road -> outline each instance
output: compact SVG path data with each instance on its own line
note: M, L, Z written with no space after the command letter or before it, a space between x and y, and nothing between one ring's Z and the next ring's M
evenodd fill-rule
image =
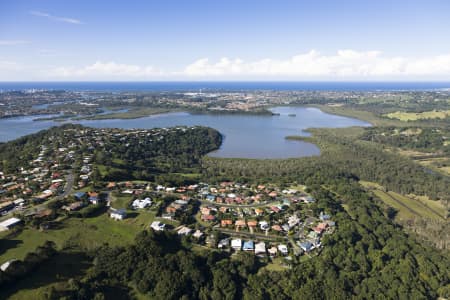
M50 200L40 204L32 206L21 211L22 214L25 215L38 212L46 208L50 201L51 202L61 200L72 193L74 181L74 175L72 170L70 170L66 177L66 185L64 191L64 193Z
M66 185L64 191L64 193L56 197L57 200L61 200L70 194L71 194L73 188L74 180L74 175L72 170L70 170L68 175L66 177Z

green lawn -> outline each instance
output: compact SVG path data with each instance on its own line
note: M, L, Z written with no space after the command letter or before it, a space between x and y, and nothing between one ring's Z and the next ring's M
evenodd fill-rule
M27 253L33 251L47 240L54 241L59 248L72 245L78 246L82 249L93 249L105 243L112 245L123 245L132 243L137 233L147 228L154 218L155 214L154 212L143 211L131 213L130 218L120 221L112 220L106 213L97 217L84 219L72 218L65 220L62 224L62 228L53 230L43 231L30 228L26 228L15 236L2 241L2 245L9 245L0 247L0 264L12 258L23 259ZM0 237L4 237L7 233L2 233Z
M125 209L128 208L133 198L133 196L129 194L122 194L117 192L113 192L110 194L111 200L111 207L118 208L116 209L123 208Z
M65 285L67 280L74 278L81 278L82 276L91 265L90 261L82 254L74 252L65 252L56 255L35 270L33 273L11 286L3 287L0 292L0 298L5 299L15 299L19 300L26 299L49 299L46 296L46 292L50 287L57 288L62 285Z
M374 194L386 204L394 208L398 211L396 218L398 218L402 220L405 220L412 219L418 215L413 212L412 212L403 206L393 199L386 193L380 190L376 190L375 189Z
M286 267L286 261L284 257L277 257L272 259L272 262L269 263L258 271L259 273L263 271L262 270L270 271L274 271L279 272L288 270L288 267Z
M421 201L415 200L397 193L389 191L388 194L399 201L400 201L413 210L417 212L423 217L425 217L433 219L443 219L444 213L443 211L437 211L433 209L433 210L429 207L425 205ZM428 202L432 202L434 201L430 201Z
M445 175L450 175L450 160L447 156L442 158L432 158L424 160L418 160L419 163L433 170L440 172Z

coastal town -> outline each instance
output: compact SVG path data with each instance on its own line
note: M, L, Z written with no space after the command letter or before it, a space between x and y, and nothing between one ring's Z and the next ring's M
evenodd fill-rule
M409 102L430 105L431 99L435 108L447 105L448 90L434 91L418 93L414 91L310 91L306 90L294 91L270 90L236 90L228 91L209 89L169 92L133 92L75 91L30 89L32 90L16 91L0 90L0 118L7 118L25 116L33 116L39 120L99 119L132 118L142 117L157 113L176 111L186 111L194 113L240 113L271 114L268 110L271 106L319 104L332 106L353 105L362 107L371 105L382 100L386 105L391 106L397 101L405 101L405 106Z
M66 220L72 218L94 218L100 215L107 215L116 222L128 222L139 216L144 216L147 222L143 229L157 231L170 231L198 246L230 252L244 251L253 253L259 257L283 257L289 261L294 256L319 254L322 246L321 239L335 231L336 227L333 217L326 211L318 210L308 188L298 184L283 188L269 183L252 184L229 181L214 183L196 182L186 185L170 185L140 180L128 180L106 181L100 180L102 171L98 151L106 151L112 141L127 145L134 141L162 141L174 133L179 134L196 128L182 127L145 130L97 129L87 128L79 129L70 127L42 139L19 168L0 171L0 214L0 229L3 235L26 228L45 232L59 229Z

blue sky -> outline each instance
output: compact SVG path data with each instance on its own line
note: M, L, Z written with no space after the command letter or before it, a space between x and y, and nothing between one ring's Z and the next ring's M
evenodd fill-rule
M243 1L188 0L144 1L45 1L0 1L0 80L248 80L450 80L450 1L443 0L337 1L318 0L314 1Z

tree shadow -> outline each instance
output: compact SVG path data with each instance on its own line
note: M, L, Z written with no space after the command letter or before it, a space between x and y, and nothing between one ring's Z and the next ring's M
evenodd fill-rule
M75 278L84 275L87 269L91 266L91 262L85 254L76 252L60 252L48 260L43 262L35 269L23 277L7 284L0 289L0 299L7 299L19 291L24 290L36 289L57 282L65 282L71 278Z
M127 212L127 216L126 217L127 219L136 218L139 214L140 213L134 212Z
M0 243L0 255L4 254L7 251L12 248L16 248L17 247L21 244L24 243L20 240L14 240L2 239Z

